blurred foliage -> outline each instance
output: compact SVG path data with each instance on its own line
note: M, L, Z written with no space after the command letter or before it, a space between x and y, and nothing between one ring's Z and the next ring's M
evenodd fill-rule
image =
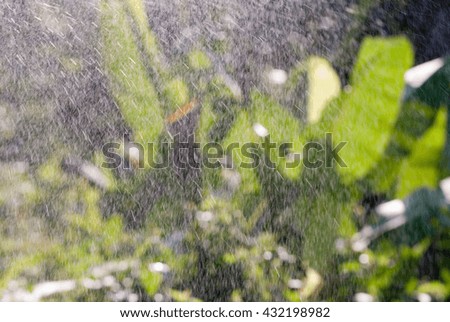
M413 65L413 51L407 38L367 38L363 42L348 85L342 89L337 74L325 59L316 56L302 62L288 74L286 84L273 85L272 91L254 88L246 99L226 74L214 69L214 63L202 49L194 49L180 62L167 63L148 24L141 0L103 0L101 10L102 54L111 92L134 142L162 142L171 140L171 127L179 120L199 112L197 127L192 131L200 143L261 143L265 139L255 131L255 125L265 128L278 149L282 143L292 142L293 146L281 160L257 147L254 153L274 167L201 169L198 181L184 182L170 169L129 170L125 173L101 169L113 184L108 188L98 188L85 178L62 170L65 149L61 146L45 163L28 168L26 163L2 164L0 191L0 294L4 300L177 301L209 300L244 301L358 300L357 294L368 293L375 301L430 300L445 301L450 299L450 255L449 206L438 183L447 175L448 165L442 156L449 142L447 116L449 99L430 99L437 95L426 86L402 98L403 74ZM301 166L287 170L286 163L292 155L300 154L305 142L325 143L325 133L333 133L333 143L348 142L340 155L348 167L341 167L335 162L316 170ZM363 249L351 249L352 241L364 227L385 227L373 210L378 203L394 198L406 198L407 210L405 223L374 238ZM295 114L279 97L288 96L303 78L308 82L308 102L304 118ZM443 78L444 95L448 95L448 60ZM246 159L238 149L231 156L234 161ZM319 160L335 146L328 147L313 157ZM91 161L99 167L103 161L98 152ZM143 204L137 196L142 190L148 202ZM187 193L193 186L200 198ZM154 150L165 153L161 143ZM143 210L141 204L152 206Z

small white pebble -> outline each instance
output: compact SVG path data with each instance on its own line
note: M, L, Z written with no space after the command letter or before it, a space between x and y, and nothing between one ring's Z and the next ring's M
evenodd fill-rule
M335 246L336 250L341 252L345 250L346 246L345 240L341 238L340 238L335 241Z
M100 280L95 280L88 278L84 278L86 279L83 279L81 283L82 283L83 286L88 289L100 289L102 286L102 282L98 281Z
M288 281L288 287L291 289L299 289L303 286L303 282L301 280L297 279L292 279Z
M288 77L286 71L279 69L273 69L268 73L268 77L271 83L278 85L282 85L283 84L287 81Z
M256 134L260 137L265 137L269 135L269 131L262 125L258 123L256 123L253 125L253 129Z
M108 275L103 278L102 282L105 287L110 287L114 285L116 280L115 279L112 275Z
M365 239L358 239L352 243L352 250L356 252L361 252L366 250L369 244L369 240Z
M444 196L445 200L448 203L446 204L450 204L450 178L445 178L447 179L442 180L439 185L442 192Z
M361 292L354 294L354 301L359 302L373 302L374 300L373 296L369 294Z
M160 262L157 262L149 264L149 270L153 272L160 273L166 273L170 271L170 269L168 265Z
M359 256L359 262L364 265L370 264L369 263L370 259L368 254L367 254L364 253Z
M431 296L429 294L425 293L418 293L417 296L418 301L421 302L431 302L432 300Z
M272 252L268 251L265 251L263 254L263 258L268 261L270 261L273 257L273 256Z
M130 302L137 302L139 299L138 295L134 293L130 293L132 294L129 294L127 300Z
M122 284L127 288L131 288L133 284L133 279L128 277L127 277L123 279Z
M162 294L158 293L154 295L154 299L156 302L160 302L164 301L164 296Z
M285 262L291 263L295 262L295 256L289 254L285 248L280 246L277 250L277 253L280 259Z
M128 292L127 292L123 290L119 291L114 295L114 300L117 301L122 301L128 298Z
M200 211L196 213L196 219L201 222L208 222L212 220L214 216L213 215L211 212L207 211L203 212L204 211Z

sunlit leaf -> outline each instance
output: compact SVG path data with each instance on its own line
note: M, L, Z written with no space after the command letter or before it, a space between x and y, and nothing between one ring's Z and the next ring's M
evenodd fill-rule
M349 182L365 175L383 154L399 112L399 103L404 84L403 75L413 62L413 55L410 43L404 38L367 38L362 44L358 58L350 80L350 87L340 101L340 108L339 113L334 120L333 134L337 141L345 141L349 143L339 156L346 162L348 168L337 168L345 181Z
M338 76L329 62L322 58L318 57L311 57L308 61L308 111L307 116L309 123L316 123L320 118L323 110L329 101L339 95L341 84Z
M127 18L127 12L123 2L114 0L104 0L101 7L101 29L103 44L103 54L106 70L110 80L112 93L125 119L134 131L134 140L144 143L156 141L164 126L163 116L155 87L149 78L138 47L136 38Z

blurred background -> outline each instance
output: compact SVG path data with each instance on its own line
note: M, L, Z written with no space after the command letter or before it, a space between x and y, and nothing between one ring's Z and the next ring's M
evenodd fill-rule
M450 152L448 112L450 97L450 8L446 0L277 0L84 0L3 0L0 4L0 299L7 301L445 301L450 300L450 180ZM253 152L266 163L247 170L235 164L247 158L237 149L222 159L219 169L136 166L145 156L136 154L136 144L154 143L153 156L183 159L186 155L168 151L165 143L194 136L198 144L262 143L268 134L278 149L285 143L293 143L280 159L259 148ZM338 153L347 166L332 161L312 170L302 163L290 170L285 163L302 156L302 147L309 142L321 143L326 148L308 157L309 162L324 160L340 142L348 142ZM103 163L110 161L102 147L111 142L121 143L122 167L107 170ZM326 144L326 134L331 132L333 145Z

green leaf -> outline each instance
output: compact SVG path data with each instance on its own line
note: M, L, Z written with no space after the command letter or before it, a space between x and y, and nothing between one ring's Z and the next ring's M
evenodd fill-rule
M329 62L325 59L312 56L308 61L308 111L307 116L308 122L313 123L318 122L324 109L329 102L340 94L341 83L337 74Z
M142 143L151 142L156 142L164 126L163 116L155 87L149 78L131 26L123 2L115 0L102 1L101 12L101 32L103 43L103 58L108 77L111 83L111 90L124 118L134 131L134 140Z
M399 112L399 102L404 84L403 75L413 62L413 52L410 44L406 38L399 37L397 38L368 38L364 40L350 81L350 87L340 100L340 112L335 116L333 133L336 141L347 141L348 145L341 151L340 155L349 167L338 169L345 182L350 182L367 174L383 154Z
M373 170L369 177L379 190L389 190L397 177L404 159L410 157L411 153L424 153L417 146L419 143L424 148L422 140L429 140L423 137L436 122L440 108L448 107L449 87L448 89L450 71L448 63L433 74L421 85L417 83L417 72L418 69L424 69L423 65L416 66L405 74L405 77L408 81L407 86L404 92L403 103L389 142L386 148L383 156L373 168ZM448 166L449 155L446 151L439 166L436 159L441 159L440 154L427 151L431 153L425 162L430 162L430 166L435 165L439 170L437 175L441 178L445 177L445 170ZM436 134L434 145L438 150L443 138ZM436 129L437 133L445 134L442 130ZM425 65L433 64L434 61L424 64ZM445 150L448 151L448 142ZM441 118L439 122L445 122ZM411 86L420 86L416 88Z
M189 102L189 90L185 82L180 78L175 78L168 83L164 90L164 95L167 101L168 109L172 112L182 107Z
M447 111L442 107L439 112L433 125L427 131L422 138L417 141L413 148L411 155L404 161L401 169L398 175L398 184L396 193L398 198L403 198L417 189L421 187L426 187L435 188L440 178L440 167L441 157L445 143Z
M146 291L149 296L151 296L157 293L163 280L163 278L161 274L151 272L151 271L144 269L141 272L140 276L140 280Z
M425 293L429 294L439 301L444 301L450 294L450 290L442 283L438 281L430 281L432 282L425 283L419 286L417 290L417 292L421 293Z
M290 111L279 104L274 100L268 96L255 91L251 96L252 100L251 113L253 124L260 124L267 129L270 136L271 142L275 143L276 147L270 150L270 161L277 165L277 170L286 178L291 179L295 179L299 177L302 171L302 167L300 163L294 167L286 167L286 163L289 162L288 157L280 157L279 149L282 144L288 143L293 145L288 152L292 154L295 153L299 154L302 151L303 143L300 136L302 128L298 119L294 117ZM263 142L261 138L258 142Z

